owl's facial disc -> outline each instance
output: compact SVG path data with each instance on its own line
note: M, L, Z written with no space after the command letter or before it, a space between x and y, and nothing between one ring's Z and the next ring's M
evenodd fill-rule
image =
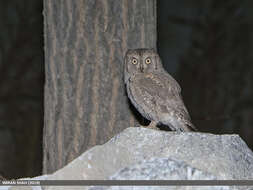
M150 55L144 54L142 58L142 63L143 71L141 72L148 73L153 72L155 69L155 63L154 56L149 54Z
M136 55L130 55L128 59L129 61L128 67L128 71L132 72L130 73L135 73L140 72L141 68L141 60L139 55L138 54Z

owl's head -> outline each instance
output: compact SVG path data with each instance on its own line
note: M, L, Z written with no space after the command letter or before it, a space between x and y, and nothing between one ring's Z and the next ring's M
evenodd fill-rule
M125 56L124 65L125 63L124 74L124 78L125 83L132 75L139 73L149 73L163 69L162 68L162 66L160 58L156 51L153 49L131 49L129 50L128 50Z

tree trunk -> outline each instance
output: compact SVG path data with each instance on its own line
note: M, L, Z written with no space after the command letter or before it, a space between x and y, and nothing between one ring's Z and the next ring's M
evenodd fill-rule
M45 102L44 144L43 173L50 173L62 167L89 148L95 145L104 143L117 133L130 126L134 126L136 121L134 114L130 111L128 99L125 93L125 89L123 81L123 56L128 48L156 48L156 0L74 0L76 1L62 0L52 1L48 0L44 0L45 63L46 67Z

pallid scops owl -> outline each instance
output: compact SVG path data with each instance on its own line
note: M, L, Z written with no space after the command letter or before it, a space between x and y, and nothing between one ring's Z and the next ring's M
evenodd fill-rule
M131 102L140 113L146 118L151 121L149 128L156 128L157 124L162 124L168 126L171 130L180 131L192 131L196 129L192 123L188 112L183 102L181 94L181 89L179 85L175 79L165 71L163 67L159 56L154 49L133 49L127 51L124 60L124 83L125 81L128 96Z

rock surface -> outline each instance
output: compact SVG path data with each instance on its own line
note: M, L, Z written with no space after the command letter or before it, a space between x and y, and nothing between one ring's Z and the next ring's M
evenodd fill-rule
M132 179L136 178L145 179L253 179L253 153L242 140L238 135L216 135L204 133L186 133L168 132L142 128L128 128L103 145L99 145L92 148L87 151L63 168L50 175L46 176L45 179L53 179L60 180L68 179L83 180L114 179ZM48 186L44 189L70 189L70 187ZM87 189L90 187L71 187L71 189ZM185 189L186 187L177 187L177 189ZM231 189L228 187L218 187L220 188ZM159 173L160 170L164 172ZM161 187L155 187L156 189Z
M173 160L169 158L153 158L149 160L144 160L140 162L133 166L127 167L122 169L108 179L112 180L169 180L167 179L174 180L217 180L217 178L207 173L191 167L183 162ZM125 186L117 186L103 187L93 187L88 190L128 190L134 188L129 186L123 187ZM167 189L175 190L180 188L177 186L171 186L168 188L168 186L155 186L149 187L137 186L133 189L138 190L148 189L154 190ZM198 186L194 186L192 189L211 190L227 190L234 189L227 186L209 187ZM179 189L191 189L190 187L182 187Z
M144 160L140 162L133 166L127 167L122 169L109 178L111 180L169 180L167 179L174 180L201 180L199 179L206 180L216 180L217 178L207 173L191 167L183 162L173 160L169 158L153 158L149 160Z

